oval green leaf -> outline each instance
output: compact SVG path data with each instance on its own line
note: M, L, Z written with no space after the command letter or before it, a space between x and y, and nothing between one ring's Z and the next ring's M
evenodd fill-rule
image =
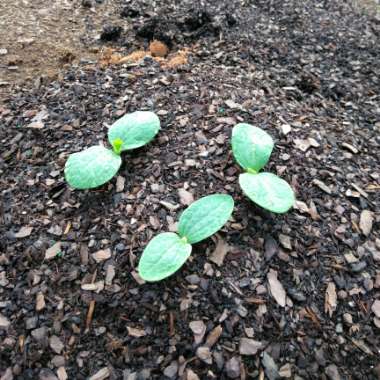
M230 195L220 194L214 194L201 198L190 205L182 214L179 220L179 224L178 231L180 236L187 239L190 244L193 244L205 239L216 232L227 222L231 215L234 207L234 203L233 199Z
M168 232L166 233L162 233L153 238L146 247L140 259L138 267L139 274L144 281L152 282L161 280L175 273L187 260L191 253L192 247L182 239L175 233Z
M110 128L108 132L108 139L111 145L114 146L114 142L120 140L122 141L121 150L122 151L138 148L146 144L152 140L158 132L160 128L160 121L158 117L155 113L148 111L137 111L125 115L114 123Z
M254 202L263 208L275 213L285 213L292 207L295 201L294 192L288 183L274 174L265 172L257 174L244 173L239 176L239 183L244 193Z
M76 189L86 189L95 188L109 181L118 171L121 165L121 157L110 150L102 146L93 146L83 151L76 153L70 155L65 165L64 171L66 180L70 186Z
M257 127L244 123L240 123L235 126L232 131L232 150L235 158L239 165L246 170L252 170L257 172L265 166L269 159L274 146L273 138L265 131Z

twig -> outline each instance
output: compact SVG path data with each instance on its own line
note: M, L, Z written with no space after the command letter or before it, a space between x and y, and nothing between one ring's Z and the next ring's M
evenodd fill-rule
M95 300L91 300L89 306L87 315L86 320L85 334L89 332L90 327L92 320L93 315L95 306ZM95 281L97 273L97 271L96 269L92 277L91 283L93 284Z

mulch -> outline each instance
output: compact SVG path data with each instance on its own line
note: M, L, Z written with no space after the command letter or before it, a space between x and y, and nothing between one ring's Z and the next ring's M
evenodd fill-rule
M0 379L10 379L264 379L380 379L380 338L379 129L379 20L373 15L359 12L347 2L306 0L238 1L211 1L206 8L191 2L133 1L119 7L122 19L128 16L129 24L110 42L98 41L128 53L147 47L153 38L165 42L172 52L189 48L188 64L170 69L149 57L134 63L102 67L86 62L71 66L57 81L16 87L0 108L0 191ZM186 206L182 188L197 198L217 192L232 194L236 205L232 219L217 235L194 246L192 257L176 274L159 283L144 284L136 272L137 261L149 240L160 231L175 231L177 218ZM65 183L62 170L69 154L99 143L106 144L107 127L126 112L153 109L161 118L162 130L151 144L123 155L123 164L117 178L97 190L75 192ZM242 194L237 181L240 170L231 156L230 137L233 124L244 121L263 128L275 138L275 149L267 169L290 182L297 195L296 207L284 215L274 215L255 206Z

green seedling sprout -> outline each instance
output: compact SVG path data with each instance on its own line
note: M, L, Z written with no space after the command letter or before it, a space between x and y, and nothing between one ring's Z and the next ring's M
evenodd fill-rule
M234 207L234 202L231 196L223 194L215 194L201 198L190 205L180 216L178 228L178 234L171 232L162 233L154 237L147 245L140 259L138 267L139 274L145 281L150 282L159 281L173 274L184 264L191 254L192 249L192 245L205 239L212 235L224 226L230 217Z
M122 154L121 153L121 149L123 144L123 142L120 138L116 138L112 143L113 151L118 155Z
M294 192L288 183L274 174L265 172L258 173L268 162L274 146L273 138L262 129L245 123L239 123L232 129L232 149L234 157L238 163L246 172L239 175L239 183L244 193L254 202L263 208L275 213L285 213L292 207L295 201Z
M116 121L110 128L108 132L108 139L113 149L111 150L102 146L94 146L80 152L76 153L70 155L65 165L65 178L71 187L78 189L89 189L98 187L109 181L118 171L122 163L120 155L124 151L138 148L150 142L158 132L160 128L160 122L158 117L153 112L145 111L137 111L126 115Z

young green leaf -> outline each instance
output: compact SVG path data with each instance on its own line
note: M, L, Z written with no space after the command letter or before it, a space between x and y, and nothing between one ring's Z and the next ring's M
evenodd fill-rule
M120 155L122 146L123 145L123 141L119 138L116 138L112 143L113 151L118 155Z
M288 183L274 174L265 172L257 174L244 173L239 176L239 183L243 191L253 202L266 209L275 213L284 213L292 207L295 201L294 192Z
M182 214L179 220L179 225L178 229L180 237L185 237L190 244L193 244L205 239L216 232L227 222L231 215L233 210L234 204L233 198L231 196L223 194L214 194L202 198L192 203Z
M72 188L81 189L86 189L95 188L107 182L116 174L120 167L122 162L120 156L116 154L112 151L102 146L93 146L83 151L76 153L70 155L66 163L64 171L66 180Z
M125 115L114 123L110 128L108 132L108 139L111 145L114 146L115 141L122 141L121 151L134 149L142 146L151 141L158 132L160 128L160 122L158 116L152 112L148 111L137 111Z
M235 126L232 131L232 150L235 158L241 167L248 171L257 173L260 170L265 166L269 159L274 146L273 138L263 130L257 127L244 123L240 123Z
M191 254L192 246L182 239L177 234L170 232L162 233L153 238L146 247L140 259L138 267L139 274L144 281L152 282L161 280L175 273L185 262Z

